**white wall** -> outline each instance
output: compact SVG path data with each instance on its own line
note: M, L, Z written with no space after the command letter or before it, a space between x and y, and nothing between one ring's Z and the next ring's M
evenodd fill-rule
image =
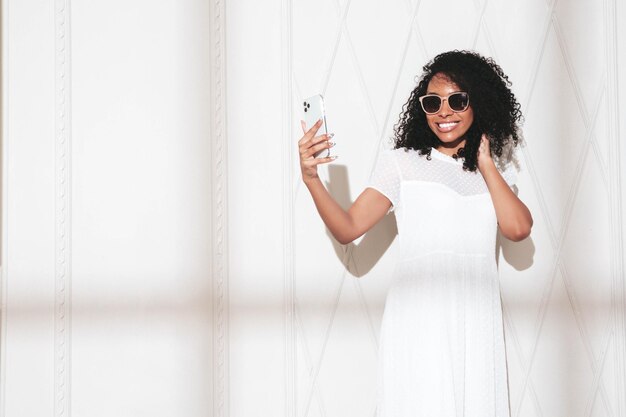
M346 205L364 188L378 151L389 146L392 128L421 68L436 53L451 49L475 49L496 59L510 77L526 118L524 128L527 144L521 154L520 195L533 212L535 224L531 238L515 245L501 240L500 269L509 372L512 416L626 416L623 244L624 210L622 180L624 173L623 121L624 93L624 12L616 1L451 1L443 3L434 0L281 2L230 2L227 11L229 174L229 210L231 415L354 416L374 415L377 342L386 288L393 269L395 242L386 250L395 232L391 217L355 245L340 247L328 236L299 177L295 142L299 136L300 101L320 91L326 98L330 129L334 132L340 159L322 173L335 195Z
M388 147L393 125L423 65L439 51L470 47L495 58L510 76L526 117L520 194L535 216L532 238L515 246L502 241L500 259L512 416L626 416L626 324L624 320L624 208L622 179L626 177L626 148L620 142L626 127L626 82L620 70L626 67L626 8L615 0L447 1L445 21L437 0L326 0L314 2L272 1L72 1L3 0L2 5L2 255L0 345L0 416L45 415L70 416L373 416L379 324L395 257L394 222L391 216L355 245L338 246L327 234L300 180L295 143L299 135L300 99L320 91L327 99L330 127L336 134L341 159L321 173L345 205L364 188L378 150Z
M211 73L210 10L205 1L67 1L5 0L3 6L3 192L1 380L1 416L137 416L210 415L213 406L212 213Z

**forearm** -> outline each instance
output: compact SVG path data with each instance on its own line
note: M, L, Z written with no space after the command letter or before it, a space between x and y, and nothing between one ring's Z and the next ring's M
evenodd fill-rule
M490 193L496 213L497 220L502 234L510 240L517 241L524 239L529 235L533 222L531 214L527 207L513 192L497 169L492 160L480 168L484 178Z
M391 206L390 200L380 192L370 188L365 189L346 212L333 198L322 183L317 173L317 165L334 161L336 157L314 158L315 153L323 149L328 149L334 145L329 139L333 136L325 134L318 136L314 136L321 125L321 119L308 132L303 121L302 126L305 135L298 141L302 179L310 192L320 216L333 236L342 244L347 244L362 235L368 230L386 214Z
M325 224L336 240L343 244L347 244L357 238L360 234L357 230L349 213L340 206L333 198L324 186L319 178L306 180L305 183L313 199L319 214Z

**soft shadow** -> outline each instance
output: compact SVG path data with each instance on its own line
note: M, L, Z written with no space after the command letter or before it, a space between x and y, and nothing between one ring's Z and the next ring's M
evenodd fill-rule
M326 228L326 230L338 258L352 275L360 277L368 273L378 262L391 245L397 234L397 225L394 213L389 213L371 229L366 233L358 244L351 243L346 245L340 244ZM525 270L531 267L534 261L535 246L531 236L519 242L514 242L507 239L498 233L496 249L496 260L498 260L501 252L506 262L519 271ZM329 192L342 208L347 210L354 202L351 200L347 166L335 164L328 167L328 181L326 185ZM517 193L516 186L513 190Z
M532 239L532 235L519 242L514 242L506 238L500 233L498 233L496 247L496 261L499 262L501 252L508 265L509 264L518 271L522 271L528 269L534 263L535 246ZM516 196L519 195L519 190L517 186L513 185L512 189Z
M333 245L336 255L350 273L356 277L360 277L368 273L379 261L390 246L397 234L397 228L395 215L391 213L387 215L366 233L358 244L352 243L345 245L340 244L326 228L326 231ZM354 203L351 199L347 167L343 165L333 164L328 167L328 181L326 185L329 192L342 208L347 209Z
M522 271L531 267L534 261L535 246L531 236L519 242L514 242L506 238L499 233L498 234L496 249L496 260L499 260L499 254L502 253L503 257L508 264L518 271Z

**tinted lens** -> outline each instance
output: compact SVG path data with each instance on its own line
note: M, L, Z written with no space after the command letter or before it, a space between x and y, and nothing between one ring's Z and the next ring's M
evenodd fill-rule
M469 102L469 98L467 93L464 92L452 93L448 98L448 103L450 107L453 111L461 111L465 110L468 106Z
M423 110L427 113L434 113L438 112L441 106L441 98L437 96L426 96L424 97L423 97L421 102L422 104Z

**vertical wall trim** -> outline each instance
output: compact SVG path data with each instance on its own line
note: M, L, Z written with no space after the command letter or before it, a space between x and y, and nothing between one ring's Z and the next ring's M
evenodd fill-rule
M284 285L285 335L285 417L292 417L296 416L296 349L295 296L294 249L294 230L293 211L294 201L293 172L294 154L295 150L292 134L292 35L292 0L282 0L281 11L281 23L282 99L282 121L283 153L282 157L283 165L283 233Z
M213 243L213 315L214 319L213 340L213 362L214 366L213 397L214 417L225 417L229 416L229 401L228 312L228 270L227 195L227 144L225 128L226 124L226 104L225 77L226 73L225 44L225 0L215 0L211 3L210 18L213 29L211 33L211 93L213 98L211 120L212 142L212 187L213 215L212 221Z
M70 34L70 0L55 0L55 7L55 115L55 140L56 144L55 187L56 202L55 207L55 315L54 378L54 416L59 417L70 416L70 398L71 388L70 384L71 318L71 129Z
M7 262L8 258L8 164L8 92L9 88L8 75L8 32L8 18L9 0L3 0L1 4L1 46L2 60L1 77L2 89L1 118L0 122L2 127L1 149L2 171L2 198L1 203L2 219L1 230L2 234L1 247L2 254L0 260L0 416L5 417L6 395L6 357L7 315L6 311L8 270Z
M616 331L615 344L615 393L626 393L626 287L624 273L624 258L622 204L621 165L619 121L618 48L618 40L617 11L616 0L605 0L605 18L608 80L607 91L611 101L608 112L609 146L609 191L611 238L611 250L613 285L613 298L612 302L614 310ZM626 398L622 395L618 394L616 399L617 403L617 416L626 417Z

